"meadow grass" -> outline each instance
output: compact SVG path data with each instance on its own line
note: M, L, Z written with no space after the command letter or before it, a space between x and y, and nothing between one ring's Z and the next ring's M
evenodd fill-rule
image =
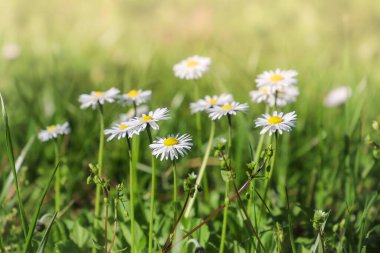
M2 123L0 136L11 136L13 145L4 137L0 137L0 252L42 251L49 252L102 252L106 240L113 253L122 250L129 252L134 241L134 252L148 252L149 238L149 221L155 219L150 231L154 250L165 245L173 226L173 209L181 215L187 194L181 186L190 171L198 173L207 150L209 135L229 139L228 120L217 121L214 126L205 114L191 115L188 104L194 100L196 86L200 97L226 92L232 94L236 101L249 103L250 110L233 118L231 137L231 155L237 189L247 181L248 162L255 161L259 164L259 151L273 145L276 151L274 166L270 169L266 166L234 201L229 202L225 195L233 196L236 191L231 183L228 190L222 176L219 161L213 150L204 165L207 185L202 192L197 192L191 210L184 209L183 217L171 239L174 243L225 203L229 205L184 240L176 244L181 252L193 252L196 247L188 239L194 239L208 252L218 252L224 230L224 252L299 252L322 251L322 243L328 252L376 252L379 248L379 150L380 133L372 123L380 120L377 96L380 92L379 53L376 22L380 9L370 1L318 1L304 2L289 0L275 2L185 1L176 2L134 1L127 2L97 1L91 4L57 1L7 1L0 12L1 43L18 42L22 52L15 61L0 60L1 92L7 109L10 135ZM151 169L152 158L146 133L133 138L129 148L126 141L104 142L102 175L110 188L109 196L117 196L117 201L105 202L99 186L99 218L95 218L96 186L85 182L91 172L88 165L97 163L99 151L99 114L95 111L79 109L78 95L95 90L105 90L114 86L124 92L136 88L153 90L149 108L169 107L171 120L160 122L160 129L153 136L165 136L172 133L188 133L192 135L194 146L188 156L176 162L177 181L173 181L172 163L155 160L156 170ZM254 79L260 72L277 67L298 70L300 94L296 102L280 110L297 112L296 128L292 132L281 135L276 145L268 138L261 138L252 121L266 111L265 105L250 102L249 91L255 89ZM40 130L51 123L69 121L72 132L57 142L61 163L58 170L61 189L58 202L53 186L47 190L56 161L53 143L43 143L33 139ZM211 70L196 83L175 78L172 69L174 64L192 54L206 55L212 58ZM342 106L330 108L323 107L323 99L330 89L343 84L352 87L352 97ZM105 129L130 108L115 104L105 104L104 109ZM323 210L329 214L324 224L315 224L314 210ZM178 182L178 206L173 207L174 182ZM155 175L155 202L151 203L152 171ZM40 221L43 214L50 214L55 220ZM17 169L17 180L7 181ZM131 232L131 210L133 210L134 227ZM105 223L110 231L105 239ZM12 14L6 14L4 9L13 9ZM132 209L130 195L135 197ZM115 188L121 182L125 187ZM244 214L245 207L250 221Z

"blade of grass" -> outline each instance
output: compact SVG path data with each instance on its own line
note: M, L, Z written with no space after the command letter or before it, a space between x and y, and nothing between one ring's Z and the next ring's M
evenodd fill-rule
M16 167L15 162L13 150L12 142L9 125L8 122L8 118L3 98L1 94L0 95L1 102L2 108L2 113L4 122L5 130L6 145L8 156L9 161L13 175L16 189L18 203L20 214L22 226L25 238L27 238L28 229L28 225L26 217L24 208L22 203L21 196L18 184Z
M48 182L45 187L43 192L42 193L38 202L37 203L36 208L34 212L32 220L30 224L30 228L28 232L27 239L24 245L23 252L24 253L31 252L33 251L29 251L32 239L33 233L34 232L38 217L44 199L51 185L54 178L55 174L61 163L59 162L56 166L54 170L51 174L49 178Z
M51 229L52 226L56 218L57 214L57 212L55 212L49 224L46 229L45 233L41 241L39 248L38 248L36 253L43 253L45 249L48 239Z
M289 237L291 245L292 251L294 253L296 253L296 249L294 239L292 224L290 209L289 201L288 192L287 186L285 186L285 190L287 205L288 218L288 222L289 226L288 225L289 233Z
M15 163L16 171L17 175L18 174L20 170L24 160L32 145L35 139L35 136L32 136L29 140L25 146L22 150ZM7 194L12 183L14 178L13 174L11 173L8 177L3 187L0 197L0 202L1 204L4 200Z

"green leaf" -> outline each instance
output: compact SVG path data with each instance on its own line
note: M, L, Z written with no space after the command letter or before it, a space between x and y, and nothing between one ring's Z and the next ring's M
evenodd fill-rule
M57 212L55 212L49 224L41 241L41 243L37 251L37 253L43 253L47 244L48 239L51 229L52 226L54 222L57 215Z
M81 248L87 244L91 236L91 233L78 222L75 222L73 228L71 229L72 233L71 232L70 237L72 240L74 242Z
M78 246L72 241L70 240L65 240L67 241L60 242L56 244L55 248L55 252L58 253L69 253L67 252L74 253L80 253L82 252Z
M13 149L12 141L8 122L8 118L3 98L1 94L0 95L1 102L2 108L2 112L5 128L5 134L8 157L13 175L14 180L15 184L18 202L19 209L20 213L22 226L25 238L27 238L28 230L28 224L21 198L21 195L19 190L17 177L17 173L14 156Z
M30 226L25 244L24 243L23 253L30 252L30 246L37 221L40 210L43 203L43 201L49 189L54 178L55 174L57 170L60 166L60 162L59 162L51 174L42 194L38 202L37 203Z
M224 182L229 182L230 181L229 178L229 172L226 170L221 170L221 175Z

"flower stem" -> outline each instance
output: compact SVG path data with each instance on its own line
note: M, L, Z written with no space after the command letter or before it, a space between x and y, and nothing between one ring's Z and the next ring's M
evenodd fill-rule
M215 122L213 121L211 121L211 126L209 138L205 153L203 158L201 166L199 172L198 177L197 175L196 185L201 185L203 175L204 175L211 149L212 148L213 140L215 132ZM195 191L193 197L191 197L184 216L186 218L190 217L189 216L193 205L198 192L197 188L196 186Z
M135 251L135 227L135 223L134 206L135 208L134 201L134 176L133 178L134 170L134 165L132 161L132 148L131 143L128 137L127 138L129 158L129 162L130 176L129 175L130 183L130 207L131 227L131 253L134 253Z
M55 180L55 210L58 214L60 210L60 170L58 169L56 173ZM57 140L54 141L55 159L55 166L58 164L59 160L59 153L58 144Z
M152 154L152 163L151 161L152 167L152 171L151 190L151 194L150 209L149 228L149 235L148 248L148 252L151 253L153 252L153 232L154 214L155 194L156 174L156 167L155 162L155 158ZM146 128L150 143L154 142L153 141L150 129L150 127L148 124L147 128Z
M176 167L176 163L174 159L173 162L173 166L174 188L173 203L174 201L174 220L176 219L177 215L177 205L178 201L177 184L177 178Z
M229 182L226 182L225 195L225 206L223 216L223 220L222 231L220 247L219 253L223 253L224 252L224 248L226 233L227 222L228 216L229 194Z
M99 141L98 161L97 165L98 171L98 176L101 177L102 173L102 161L103 157L104 137L104 124L103 107L100 103L98 106L100 124ZM95 231L99 226L99 222L98 220L100 212L100 206L101 204L100 199L101 187L98 183L96 186L95 208L95 214L94 227Z

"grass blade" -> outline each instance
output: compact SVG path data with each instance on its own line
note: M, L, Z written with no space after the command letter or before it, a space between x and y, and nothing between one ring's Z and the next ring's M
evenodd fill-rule
M26 217L24 208L22 203L21 196L18 185L17 174L14 156L12 142L9 125L8 122L8 118L3 98L1 94L0 93L0 97L2 108L2 113L4 122L5 130L6 145L8 156L9 161L14 179L16 190L19 208L21 219L22 226L25 238L27 238L28 229L28 225Z
M16 173L17 174L18 174L20 170L24 160L32 145L35 139L35 136L32 136L29 140L25 146L22 150L15 163ZM4 200L14 179L13 173L11 173L8 177L3 187L0 197L0 202L1 204Z
M49 224L46 229L45 233L41 241L39 248L38 248L36 253L43 253L45 249L47 243L51 228L56 218L57 214L57 212L55 212Z
M57 170L60 166L60 161L56 166L54 170L51 174L42 194L38 202L37 203L36 208L34 212L32 220L30 224L30 229L29 229L26 241L24 245L23 252L25 253L29 251L30 245L32 240L33 232L34 232L38 217L44 199L51 185L54 178L55 174Z

